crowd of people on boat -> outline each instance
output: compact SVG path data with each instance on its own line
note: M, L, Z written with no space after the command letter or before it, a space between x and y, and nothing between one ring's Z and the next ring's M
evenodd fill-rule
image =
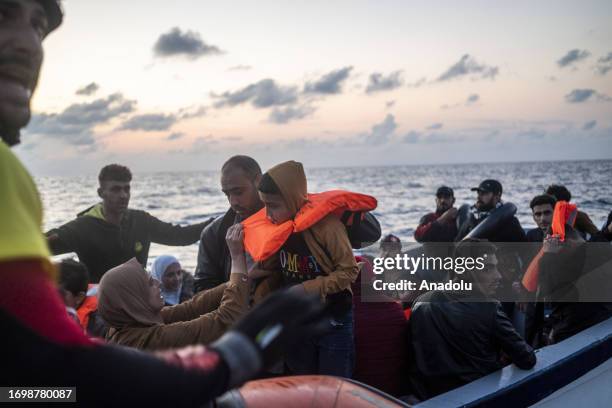
M184 227L165 223L145 212L129 208L131 173L127 167L115 164L106 166L99 172L99 195L103 201L78 214L77 218L45 233L53 253L75 252L83 262L64 260L60 266L60 287L67 305L88 335L101 337L107 342L145 350L158 350L213 342L270 293L284 288L294 292L316 294L328 311L327 330L293 345L276 365L265 370L265 376L316 374L355 378L396 396L411 394L420 399L429 398L488 374L511 362L521 368L530 369L536 362L534 348L557 342L612 316L610 302L563 302L546 294L559 292L559 287L544 288L545 275L566 268L567 260L582 256L576 248L589 242L609 242L612 237L611 216L600 229L595 227L587 214L577 210L575 219L567 223L564 251L553 251L552 223L557 201L570 202L572 196L563 185L552 185L529 202L537 227L526 232L512 212L478 239L464 239L493 212L507 204L501 199L503 188L498 180L486 179L473 189L476 203L467 212L456 208L453 188L441 186L435 192L436 211L423 216L413 236L424 245L423 252L434 253L442 251L457 257L486 258L484 271L472 272L477 295L492 301L484 302L467 295L442 291L401 293L385 302L362 302L362 283L372 280L371 255L355 255L345 224L331 210L306 229L295 232L279 241L271 256L257 260L257 250L245 250L245 228L253 241L275 241L274 228L324 210L329 201L318 202L308 194L305 172L301 164L290 160L263 172L255 159L241 154L228 159L221 168L220 186L229 201L226 213L202 223ZM146 271L150 242L187 245L200 239L196 271L192 274L183 270L178 259L170 255L157 256ZM541 247L547 254L538 261L542 268L539 292L530 294L520 280ZM389 233L380 241L381 257L392 257L402 253L402 241ZM100 256L115 261L106 272L89 276ZM567 286L584 274L584 260L574 261ZM530 243L523 251L506 252L506 243ZM426 275L428 280L448 280L453 274L436 274ZM494 302L499 297L515 293L517 301ZM382 277L394 281L401 277L388 269ZM525 316L526 324L516 323L520 312ZM348 193L355 202L363 198L359 194ZM89 299L95 299L98 307L92 307ZM107 213L119 214L115 218L106 217Z
M30 102L42 61L42 40L63 22L61 8L56 0L1 1L0 58L0 321L2 332L0 386L77 386L79 401L87 406L143 405L198 406L251 379L289 375L316 374L356 379L394 395L422 401L481 377L510 363L527 370L536 364L534 348L561 341L611 316L610 302L579 302L576 285L580 277L610 266L610 244L594 258L587 250L587 241L609 243L612 236L612 212L602 228L597 228L586 214L571 206L571 193L557 184L536 195L530 205L537 228L526 233L508 203L502 201L502 183L488 178L475 188L475 205L456 209L453 189L442 185L435 194L436 210L424 216L415 231L415 239L434 252L442 247L430 245L442 242L453 257L486 258L484 268L461 275L476 286L472 294L437 291L398 294L381 302L361 301L373 276L369 255L353 251L379 240L381 231L373 212L377 204L374 196L338 190L320 193L309 192L303 164L289 160L262 171L256 160L243 154L230 157L221 168L220 186L228 201L228 210L220 216L186 227L162 221L144 211L130 208L132 172L125 165L111 164L100 169L98 192L101 201L79 213L75 219L42 234L42 204L34 181L10 148L20 143L20 131L30 120ZM150 244L191 245L200 242L195 273L183 270L180 260L170 254L156 257L147 271ZM502 243L541 242L536 254L501 254ZM388 256L403 251L399 238L389 234L380 241L381 255ZM496 301L500 292L524 294L525 302ZM79 258L51 263L51 254L75 253ZM521 312L527 316L525 327L517 327L514 317ZM451 271L439 279L459 278ZM560 221L563 235L556 234Z

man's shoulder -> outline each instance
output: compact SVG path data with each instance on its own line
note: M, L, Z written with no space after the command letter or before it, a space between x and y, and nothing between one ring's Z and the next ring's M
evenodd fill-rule
M543 234L542 230L538 227L531 229L526 233L527 240L530 242L541 242L543 239Z
M215 218L215 219L202 230L201 238L214 239L221 233L225 236L225 231L232 225L236 223L236 213L230 208L229 210Z
M438 217L435 212L430 212L426 214L420 219L420 224L431 222L437 219Z

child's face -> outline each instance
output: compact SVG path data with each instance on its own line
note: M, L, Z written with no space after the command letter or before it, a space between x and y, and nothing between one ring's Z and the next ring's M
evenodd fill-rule
M278 225L283 223L293 218L295 214L291 213L288 208L283 198L280 194L268 194L259 192L260 197L265 206L267 218L273 223Z

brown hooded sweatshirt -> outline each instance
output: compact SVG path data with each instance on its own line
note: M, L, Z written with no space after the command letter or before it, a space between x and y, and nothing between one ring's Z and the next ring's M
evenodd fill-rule
M351 285L356 279L358 275L358 269L345 227L339 219L333 215L329 215L301 233L308 249L322 270L323 274L302 283L308 293L317 293L323 301L328 295L351 290ZM307 200L307 181L302 164L295 161L287 161L271 168L268 173L278 187L290 211L297 213ZM267 289L271 289L280 284L279 274L275 274L267 284ZM276 265L274 269L278 270L279 255L274 255ZM266 262L266 269L270 268Z

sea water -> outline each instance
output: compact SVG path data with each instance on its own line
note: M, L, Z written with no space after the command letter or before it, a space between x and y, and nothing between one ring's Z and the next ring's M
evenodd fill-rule
M525 229L535 227L528 204L532 197L542 193L550 183L563 184L572 192L572 201L590 216L597 227L601 227L612 208L612 160L594 161L508 163L335 168L306 168L309 192L318 192L333 189L343 189L372 195L378 199L378 207L374 212L381 224L384 234L394 233L404 241L414 241L413 232L422 216L435 209L434 196L437 186L446 185L454 188L457 206L475 201L475 193L469 190L485 178L495 178L503 184L503 200L513 202L518 208L517 216ZM199 222L224 213L229 205L220 187L219 172L213 171L197 172L147 173L135 173L132 183L130 207L146 211L164 221L185 225ZM45 212L45 230L61 225L100 200L97 195L97 178L93 176L72 176L68 177L41 177L36 180L42 196ZM152 244L149 256L149 263L160 254L172 254L178 257L185 269L192 272L197 262L198 243L181 248Z

